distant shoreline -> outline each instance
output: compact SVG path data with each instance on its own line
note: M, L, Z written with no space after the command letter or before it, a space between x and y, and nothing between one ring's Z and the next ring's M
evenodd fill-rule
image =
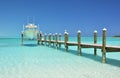
M120 35L115 35L117 36L112 36L115 37L120 38Z

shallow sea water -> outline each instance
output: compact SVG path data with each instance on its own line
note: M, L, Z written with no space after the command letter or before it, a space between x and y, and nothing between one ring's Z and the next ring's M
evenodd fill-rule
M25 41L25 46L21 46L21 39L17 38L1 38L0 41L0 78L116 78L120 77L120 52L117 52L107 53L106 58L107 56L107 63L102 63L101 60L102 59L101 56L102 54L100 49L97 50L97 56L94 56L93 51L93 49L82 49L82 56L78 56L77 53L77 47L69 47L69 51L67 52L65 52L64 45L60 46L62 47L57 49L55 47L51 47L42 45L35 45L38 43L35 41ZM110 45L116 45L120 46L120 38L116 38L108 37L107 40L107 44ZM91 37L83 37L82 40L82 42L87 43L93 43L93 38ZM76 38L72 37L68 40L71 41L76 41ZM98 38L98 43L101 44L101 37Z

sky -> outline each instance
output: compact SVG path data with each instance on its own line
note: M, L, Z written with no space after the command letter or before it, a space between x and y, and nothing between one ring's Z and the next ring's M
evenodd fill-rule
M0 37L20 37L21 35L22 27L24 23L25 26L28 22L28 18L34 18L34 22L37 26L39 23L39 29L44 33L64 33L64 30L68 30L66 31L72 36L76 36L78 30L80 30L83 37L84 36L93 36L94 29L98 31L98 35L101 36L102 34L102 30L103 28L107 28L107 36L109 36L120 35L120 0L0 0Z

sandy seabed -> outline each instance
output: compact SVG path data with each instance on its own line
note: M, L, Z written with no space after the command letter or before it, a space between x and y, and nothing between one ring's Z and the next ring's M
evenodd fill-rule
M82 56L77 56L77 51L69 50L69 52L65 52L64 49L58 49L43 46L39 46L33 47L26 46L22 47L20 46L18 47L4 47L0 49L0 78L119 78L120 76L120 53L108 53L107 56L107 63L102 63L101 60L101 53L98 49L98 55L96 56L93 55L93 49L83 49L82 52Z

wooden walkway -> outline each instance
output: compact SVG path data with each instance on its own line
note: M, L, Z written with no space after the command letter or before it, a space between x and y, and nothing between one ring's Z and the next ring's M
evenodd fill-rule
M61 34L58 35L57 33L54 35L49 34L48 37L49 38L45 38L47 37L46 33L43 37L41 32L39 35L38 33L38 44L42 45L42 44L46 45L47 43L50 47L52 43L54 47L55 45L57 49L59 45L60 48L61 46L61 44L65 46L65 50L68 51L68 46L77 46L78 48L78 55L81 55L82 53L81 48L94 48L94 55L97 55L97 49L101 49L102 53L102 62L105 63L106 61L106 53L109 52L120 52L120 46L114 46L106 45L106 31L107 31L104 27L103 31L102 40L102 44L97 44L97 31L94 31L94 44L86 43L81 43L81 33L82 32L78 31L77 38L77 42L69 42L68 39L68 34L65 30L64 35L64 41L61 41Z
M81 48L95 48L102 49L102 45L100 44L93 44L85 43L81 43L80 45L76 42L67 42L66 44L69 46L81 46ZM106 45L106 47L105 48L107 52L120 52L120 46L116 46ZM65 44L65 42L63 41L57 41L57 42L52 40L51 42L48 40L46 41L42 40L42 42L55 43L60 44Z

